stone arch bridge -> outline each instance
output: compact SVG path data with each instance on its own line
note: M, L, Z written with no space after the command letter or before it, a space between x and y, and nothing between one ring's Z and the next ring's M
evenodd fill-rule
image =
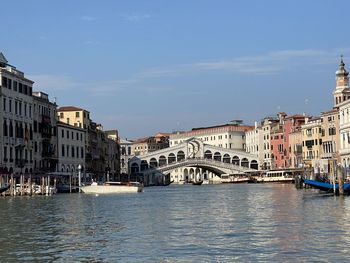
M255 171L259 169L258 157L243 151L218 147L203 143L202 141L193 138L186 141L173 147L167 148L149 153L141 156L136 156L129 160L129 171L133 174L141 174L147 182L147 177L154 176L158 173L163 175L181 167L200 167L212 172L220 176L222 174L242 174Z

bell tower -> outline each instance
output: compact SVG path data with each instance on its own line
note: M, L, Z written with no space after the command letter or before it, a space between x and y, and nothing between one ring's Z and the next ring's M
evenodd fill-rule
M345 68L345 64L343 61L343 55L341 55L341 61L338 69L336 72L336 87L334 93L333 91L334 101L334 107L336 107L341 103L346 100L350 99L349 79L348 75L349 75Z

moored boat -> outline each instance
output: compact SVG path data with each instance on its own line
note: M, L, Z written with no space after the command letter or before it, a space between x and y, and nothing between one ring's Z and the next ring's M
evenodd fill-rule
M270 171L265 174L262 175L254 178L254 182L257 183L293 183L295 180L294 176L290 173L286 171L281 170L277 170L275 171Z
M10 188L11 185L10 184L6 184L6 185L0 187L0 193L2 193L6 191Z
M97 183L92 183L91 185L85 186L84 186L80 188L83 193L90 194L107 194L128 193L133 193L142 192L143 190L143 184L142 184L138 182L107 182L102 185L98 185Z
M202 185L203 183L203 181L201 180L199 181L192 181L192 185Z
M322 191L333 192L334 192L334 189L337 193L339 190L339 185L335 183L335 187L333 184L326 182L315 181L315 180L304 179L304 184L310 186L310 187L318 189ZM344 186L344 192L348 194L350 194L350 183L345 183Z

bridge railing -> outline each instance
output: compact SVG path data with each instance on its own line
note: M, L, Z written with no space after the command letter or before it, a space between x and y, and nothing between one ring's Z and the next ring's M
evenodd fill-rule
M203 164L209 165L213 165L217 167L222 168L229 170L233 170L243 172L250 172L255 170L248 167L240 166L235 164L222 162L214 159L198 158L188 158L172 163L157 167L153 167L140 172L146 174L156 172L163 172L175 169L183 166L186 165L191 166L189 165L197 166Z

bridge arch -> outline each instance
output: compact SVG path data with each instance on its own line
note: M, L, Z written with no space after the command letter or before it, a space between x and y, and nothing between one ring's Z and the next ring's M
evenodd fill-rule
M167 158L163 155L162 154L159 158L159 167L163 166L167 164Z
M256 160L252 160L250 164L250 168L253 169L258 170L259 166L258 168L258 162Z
M224 154L223 158L223 162L226 163L230 163L231 162L231 158L229 154Z
M247 158L243 158L241 162L241 166L244 167L245 167L249 168L249 162Z
M146 160L142 160L140 166L141 171L147 170L149 168L148 163Z
M158 163L156 159L157 158L151 158L150 161L150 167L158 167Z
M131 173L133 174L134 173L138 173L139 171L139 165L136 163L132 163L131 166Z
M232 159L232 164L237 165L239 166L240 164L240 158L238 156L234 156Z
M214 160L219 161L221 161L221 153L217 152L215 152L214 155Z
M185 153L182 151L178 151L177 156L177 160L178 162L184 160L185 158Z
M188 181L189 177L188 179L189 173L189 172L187 168L185 168L184 171L184 176L183 180L186 181Z
M174 153L170 153L168 156L168 164L175 163L176 161L176 157Z
M211 151L210 150L206 150L204 154L204 158L207 159L212 159L213 156Z

